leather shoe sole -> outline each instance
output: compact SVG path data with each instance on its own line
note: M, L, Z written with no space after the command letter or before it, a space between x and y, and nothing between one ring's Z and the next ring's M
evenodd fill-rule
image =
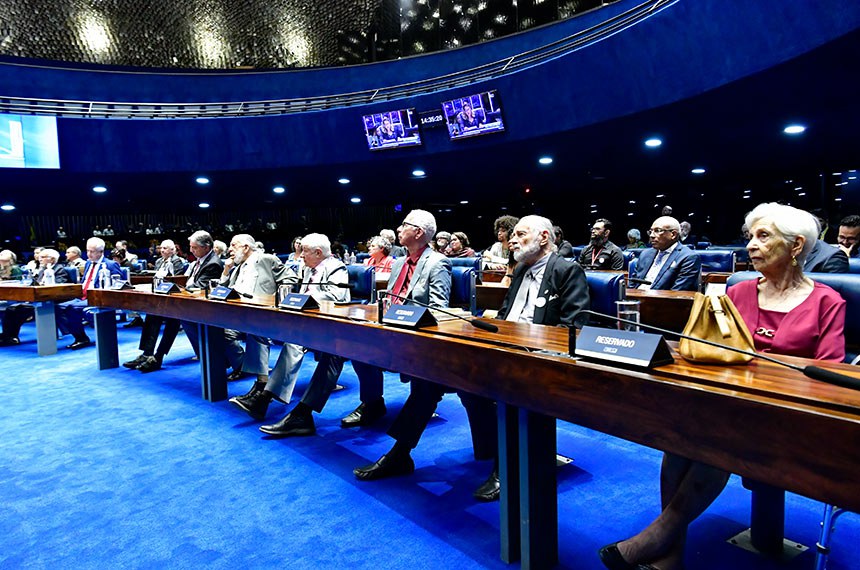
M358 406L355 410L345 417L341 419L341 428L347 428L363 426L368 426L382 418L387 412L384 402L367 405L363 403Z
M355 468L353 472L356 479L367 481L396 476L407 475L414 472L414 463L410 455L406 454L400 457L395 457L388 455L384 455L373 464Z
M68 349L73 350L77 350L86 347L90 346L94 343L89 340L85 341L77 341L67 346Z

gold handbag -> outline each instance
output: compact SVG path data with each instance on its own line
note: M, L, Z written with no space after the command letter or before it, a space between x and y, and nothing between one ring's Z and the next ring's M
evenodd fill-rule
M753 338L729 296L704 295L696 292L690 316L683 332L685 335L726 345L755 353ZM679 352L684 359L694 362L722 364L738 364L750 362L752 356L681 338L679 345Z

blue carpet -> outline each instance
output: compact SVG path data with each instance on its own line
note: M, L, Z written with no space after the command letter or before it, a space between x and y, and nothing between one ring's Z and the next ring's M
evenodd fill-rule
M284 440L264 440L255 423L226 402L211 404L201 399L197 363L185 338L180 336L162 371L146 375L122 368L98 372L93 348L41 358L36 355L34 327L23 327L20 347L0 348L0 373L8 394L0 420L0 498L0 568L409 568L500 568L498 504L476 504L470 494L487 475L490 465L473 461L466 415L456 396L447 396L414 455L417 471L413 476L374 482L356 482L351 468L374 460L393 443L384 432L409 392L395 375L386 375L387 419L374 429L340 430L339 419L357 405L357 379L348 364L340 381L348 388L334 394L317 420L317 436ZM576 460L559 471L560 556L563 568L598 569L597 548L638 531L658 513L659 452L569 424L559 423L559 451ZM691 529L687 560L688 569L726 569L812 568L812 550L785 566L767 561L725 543L725 539L743 529L748 521L749 494L734 476L722 496ZM814 546L822 508L820 503L789 494L787 536ZM837 527L830 569L857 568L860 516L847 513ZM119 330L120 361L136 357L139 329ZM308 356L303 367L298 394L314 369L315 361ZM248 391L250 380L229 384L231 396ZM287 408L279 404L271 406L268 418L276 421Z

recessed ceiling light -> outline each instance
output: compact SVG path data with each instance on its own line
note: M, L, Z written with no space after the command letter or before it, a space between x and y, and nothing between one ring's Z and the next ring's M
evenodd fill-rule
M549 165L553 163L553 158L549 156L544 156L539 158L538 162L542 165Z
M210 207L210 204L206 202L203 202L198 204L199 207L204 209Z
M652 148L656 148L662 145L662 140L658 138L652 138L645 140L645 142L644 143L646 147Z
M104 186L95 186L91 189L95 192L98 193L105 193L107 190L108 189Z
M699 168L693 168L691 171L691 173L696 174L698 175L703 174L706 172L706 169L698 167Z
M343 178L339 178L338 181L340 184L345 185L350 183L350 181L348 178L342 177Z
M281 194L285 193L285 188L282 186L277 186L273 188L273 192L277 194Z
M412 175L415 177L423 177L427 174L426 173L423 169L416 169L412 171Z
M470 202L467 200L461 200L460 203L462 205L466 205Z
M806 130L806 126L798 124L793 124L785 127L783 130L785 134L793 135L802 134Z
M11 204L3 204L0 208L1 209L4 211L11 211L15 210L15 206Z
M355 204L361 203L361 198L356 196L351 198L350 201Z
M204 185L208 184L211 181L206 177L201 176L196 178L196 182L199 184Z

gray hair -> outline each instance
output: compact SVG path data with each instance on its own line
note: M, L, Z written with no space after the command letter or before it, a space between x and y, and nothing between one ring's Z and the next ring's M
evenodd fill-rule
M432 240L436 233L437 229L435 218L431 212L424 210L417 209L410 211L406 218L411 220L409 222L423 229L426 238L426 243L428 243Z
M243 245L248 245L252 250L256 249L256 241L251 235L247 234L238 234L232 237L234 238L230 241L236 241Z
M317 233L311 233L303 237L301 241L302 247L306 247L310 249L321 249L324 258L327 258L331 256L331 244L329 238L323 234Z
M8 257L8 258L12 263L16 263L17 261L17 257L15 253L10 250L6 249L1 251L0 252L0 257Z
M641 239L641 234L639 230L635 228L631 228L627 233L628 238L632 238L638 241L639 240Z
M383 250L385 256L389 255L392 247L392 243L384 237L380 235L381 236L376 236L371 239L369 245L372 246L376 246Z
M529 215L521 217L517 225L522 225L530 229L533 235L547 230L549 237L549 243L551 246L551 251L555 251L558 249L555 243L555 233L552 222L546 217L535 215Z
M53 263L57 263L60 257L59 253L56 249L44 248L40 253L40 255L47 255L53 259Z
M396 235L394 231L390 229L381 230L379 235L384 238L388 240L392 245L394 244L396 239Z
M176 250L176 246L173 240L167 239L166 239L161 242L160 247L166 247L171 249Z
M105 241L98 237L91 237L85 242L88 250L91 246L97 250L103 252L105 248Z
M795 238L802 235L805 239L803 249L797 257L798 263L802 265L810 251L814 247L818 234L818 223L814 216L807 211L789 206L776 203L761 203L746 215L745 220L746 225L751 229L755 224L765 220L772 223L779 237L791 248Z
M216 250L220 255L226 252L228 248L226 243L220 240L214 240L212 243L212 248Z
M193 242L200 246L207 247L205 248L210 249L214 246L212 236L208 232L201 230L196 231L188 238L190 242Z

